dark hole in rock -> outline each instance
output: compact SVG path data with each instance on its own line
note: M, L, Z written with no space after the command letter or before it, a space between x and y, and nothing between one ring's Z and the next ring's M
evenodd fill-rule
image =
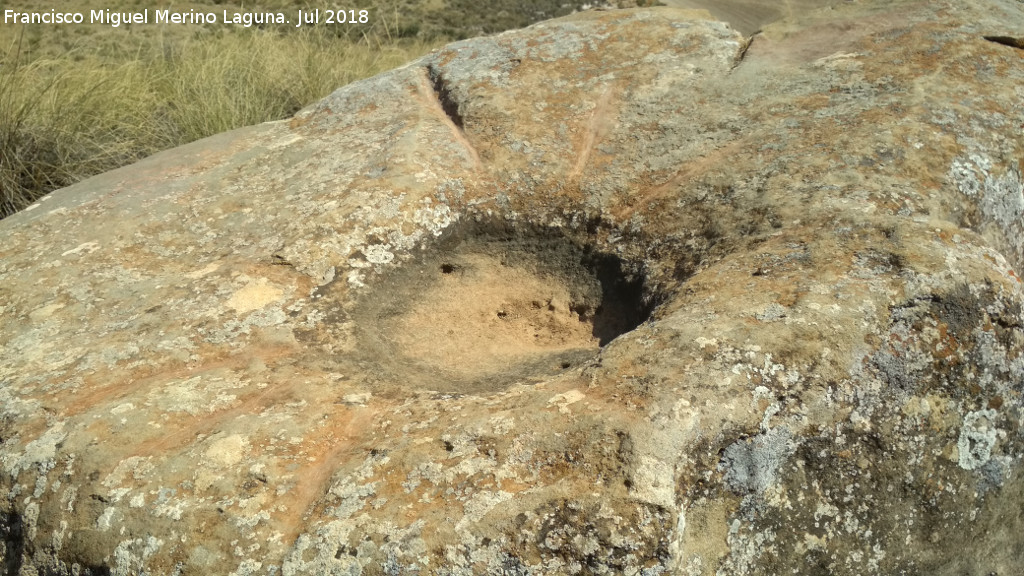
M651 315L654 298L645 289L642 267L595 248L586 236L576 237L560 228L492 220L462 223L408 261L372 280L370 289L357 300L353 312L358 340L356 355L377 384L388 387L467 393L490 393L516 382L547 375L594 358L603 347L622 334L635 329Z
M23 555L25 551L25 540L22 521L19 515L15 513L0 513L0 550L0 573L15 575L21 573Z

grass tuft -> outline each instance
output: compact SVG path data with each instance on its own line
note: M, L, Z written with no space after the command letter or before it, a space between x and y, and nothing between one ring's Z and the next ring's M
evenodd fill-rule
M238 127L285 118L340 86L398 66L440 45L440 41L392 38L387 30L358 38L340 37L316 29L288 34L252 29L239 32L208 32L188 38L137 37L114 48L86 49L83 45L67 47L59 58L27 57L20 36L0 58L0 218L15 213L51 191L166 149Z

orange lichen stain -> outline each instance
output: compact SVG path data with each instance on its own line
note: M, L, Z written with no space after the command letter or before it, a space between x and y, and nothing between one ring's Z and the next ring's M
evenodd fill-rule
M514 494L521 493L536 487L534 484L522 482L514 479L507 478L503 478L497 481L497 489L506 492Z
M934 345L932 351L933 356L938 359L947 360L951 358L955 358L960 348L960 344L958 340L948 332L948 325L941 321L938 325L939 336Z
M444 67L450 64L459 54L463 50L450 48L444 48L440 53L440 57L437 64L440 67Z
M206 436L243 416L259 414L268 406L296 400L295 391L283 386L279 387L271 386L248 397L226 409L210 413L192 415L184 413L176 415L173 421L163 422L160 433L154 437L136 444L133 456L159 456L166 453L183 450L194 443L197 437Z
M371 425L375 416L381 411L386 411L390 408L384 404L373 408L362 408L336 407L325 415L325 425L310 431L296 450L303 452L305 457L296 473L297 482L288 494L288 510L280 516L277 528L283 532L289 540L296 538L302 530L303 519L310 515L329 489L332 478L343 462L360 462L365 460L367 444L373 429Z
M85 377L83 384L76 393L58 401L54 408L67 418L113 406L131 398L137 398L140 405L144 403L145 395L161 385L170 382L213 373L219 370L241 370L258 358L269 367L278 360L294 353L295 349L289 346L249 347L242 354L218 346L203 346L195 354L205 359L199 366L180 366L169 369L165 366L141 367L131 370L118 368L98 371Z
M879 107L866 109L850 119L852 124L859 125L864 125L874 127L880 125L891 123L894 116L901 117L905 114L905 110L895 114L890 107Z
M804 111L811 111L821 109L826 107L830 104L830 99L828 95L819 93L793 99L792 103L794 108Z
M724 146L698 158L693 159L686 163L676 172L660 183L641 191L645 206L658 201L669 201L673 200L678 190L691 181L713 170L718 170L722 165L732 164L731 159L736 157L742 151L753 147L753 143L742 140ZM635 211L633 206L615 206L612 211L617 219L625 220L632 216Z
M608 162L594 162L591 158L594 151L601 141L605 139L617 123L617 112L620 107L618 100L622 87L612 82L601 94L596 101L585 128L576 132L582 132L582 136L574 145L577 152L577 158L568 178L575 183L579 181L589 164L604 164Z
M781 286L781 291L776 298L776 302L781 305L787 307L793 307L809 292L807 288L794 283L791 283L787 285Z
M314 116L314 114L307 114L302 116L296 115L289 121L288 125L290 129L295 130L305 127L306 125L310 123Z
M915 338L912 336L905 341L902 337L895 333L891 333L888 339L891 349L891 354L895 357L900 359L903 355L900 350L910 347L909 346Z

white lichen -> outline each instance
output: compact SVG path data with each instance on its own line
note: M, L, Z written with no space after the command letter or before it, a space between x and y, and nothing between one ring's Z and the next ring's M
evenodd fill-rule
M965 470L975 470L985 465L992 456L992 451L998 437L998 430L995 425L996 414L995 410L987 409L968 413L965 417L957 445L958 449L958 465Z

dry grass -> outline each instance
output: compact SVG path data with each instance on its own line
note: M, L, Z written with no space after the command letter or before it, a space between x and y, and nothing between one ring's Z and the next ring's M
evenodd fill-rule
M345 38L316 29L286 34L273 30L209 31L175 38L122 34L115 44L98 34L69 39L69 33L44 41L21 34L0 48L0 218L15 213L48 192L174 146L242 126L284 118L340 86L400 65L438 46L441 42L391 38L385 27L382 33Z
M368 25L307 27L269 26L263 29L228 26L108 26L100 25L0 27L0 219L20 210L48 192L174 146L242 126L284 118L340 86L400 65L442 44L446 38L460 38L522 26L593 3L589 0L497 0L483 3L466 0L353 0L348 7L370 10ZM259 0L252 2L203 0L173 4L176 10L235 11L283 10L290 14L298 7L318 7L307 0ZM35 0L0 0L0 8L44 11L53 6ZM113 0L104 6L114 10L138 10L153 5L143 0ZM96 7L88 0L63 0L62 10L83 11ZM653 4L656 0L615 0L618 5Z

